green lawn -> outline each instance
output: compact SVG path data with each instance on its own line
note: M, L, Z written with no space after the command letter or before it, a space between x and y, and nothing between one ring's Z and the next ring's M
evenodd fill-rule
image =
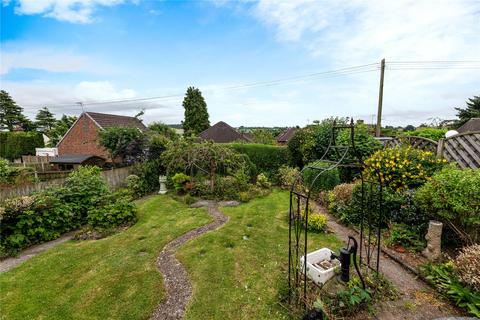
M189 209L184 205L168 197L154 196L141 201L139 205L139 222L126 231L105 239L95 241L67 242L37 256L11 271L0 275L0 319L147 319L164 296L161 277L155 265L157 255L168 241L196 227L212 221L204 209ZM230 217L230 221L220 229L206 234L189 242L181 248L177 256L186 265L194 290L194 295L186 314L186 319L277 319L288 318L288 313L277 304L278 291L284 281L288 258L288 225L285 216L288 209L288 192L275 190L270 195L237 207L221 209ZM336 249L341 245L333 235L313 234L309 236L311 250L325 246Z
M186 315L185 319L277 319L288 318L288 313L277 303L279 289L285 282L288 263L288 222L286 215L288 211L289 201L288 192L276 190L267 197L255 200L237 207L223 208L223 212L230 216L230 221L222 228L193 240L180 249L177 256L186 266L194 286L194 295ZM327 246L333 249L339 248L341 243L332 235L309 233L309 251Z
M157 270L155 263L157 257L163 246L172 239L188 231L211 221L210 217L204 209L189 209L184 205L167 197L154 196L139 202L139 220L137 224L124 232L101 240L93 241L67 242L43 253L35 257L9 272L0 274L0 319L142 319L147 319L164 296L161 276Z

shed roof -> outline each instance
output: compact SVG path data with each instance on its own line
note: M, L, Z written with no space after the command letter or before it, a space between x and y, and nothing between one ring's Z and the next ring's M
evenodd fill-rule
M81 164L89 160L92 160L97 159L105 161L105 159L101 157L94 155L73 154L67 154L69 155L64 155L56 157L51 160L50 159L50 163L69 164Z
M467 121L467 122L457 129L458 132L461 133L477 131L480 131L480 118L471 118L471 119Z
M227 143L237 141L243 141L252 142L251 138L239 132L235 129L226 123L221 121L214 125L199 134L200 139L205 140L211 140L218 143Z
M93 112L85 112L88 116L94 120L100 127L104 129L115 126L132 127L137 128L143 131L147 130L146 126L142 122L140 119L134 117L117 115L101 113Z

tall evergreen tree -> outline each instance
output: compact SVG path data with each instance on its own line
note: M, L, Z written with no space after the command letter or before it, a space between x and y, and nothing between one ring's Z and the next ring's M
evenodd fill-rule
M209 116L207 109L207 105L199 89L192 87L188 87L185 97L182 104L185 110L184 115L184 121L182 122L183 128L186 134L192 134L196 135L210 127Z
M18 125L25 129L28 129L25 127L30 127L30 123L28 119L23 115L23 108L17 105L16 103L6 91L0 89L0 129L5 129L6 127L9 131L13 131L16 125Z
M56 146L56 145L74 123L77 119L77 117L75 116L68 116L64 114L60 120L56 121L55 125L53 127L51 131L50 129L49 136L50 140L48 144L52 147Z
M36 124L40 131L50 131L54 126L56 122L56 120L53 113L51 113L47 107L43 107L45 108L40 109L37 114L35 120L36 118Z
M466 102L466 108L454 108L458 111L457 116L459 119L455 124L456 128L461 126L465 123L472 118L480 118L480 96L474 96L473 98L469 98Z

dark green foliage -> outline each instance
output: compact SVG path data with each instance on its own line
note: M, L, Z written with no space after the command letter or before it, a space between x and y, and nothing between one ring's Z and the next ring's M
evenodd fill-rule
M447 129L437 128L425 127L421 127L413 131L409 131L404 133L404 135L409 136L416 136L430 139L436 141L441 140L439 139L445 138L445 134L447 131Z
M401 246L406 249L419 252L425 247L425 241L423 235L415 231L410 225L400 223L398 224L392 224L389 229L387 238L385 239L385 243L389 246Z
M275 145L276 142L275 137L272 132L272 130L262 129L254 129L249 133L252 137L254 143L271 145Z
M171 179L172 182L174 187L177 192L183 192L187 191L187 186L185 185L191 181L191 177L183 173L176 173Z
M197 135L210 127L209 116L207 109L207 105L199 89L190 86L187 90L185 97L182 104L185 110L184 115L184 120L182 123L182 125L186 135Z
M461 170L452 165L446 167L441 171L432 176L431 180L422 186L418 191L415 197L415 203L432 218L442 221L452 228L460 237L464 242L471 243L478 243L480 240L480 170L474 169L469 169Z
M35 155L35 148L39 148L44 147L44 142L41 133L35 132L0 132L0 157L12 160L19 158L23 155Z
M88 225L94 228L108 228L120 226L125 226L134 223L136 220L136 208L129 198L123 197L115 199L115 195L111 195L107 201L105 201L104 205L92 210L88 214Z
M49 143L48 143L50 147L53 147L57 145L57 144L63 137L70 128L75 122L78 118L75 116L68 116L64 114L61 119L56 121L52 129L48 131L47 135L50 139Z
M322 171L327 167L331 165L330 163L320 162L313 162L315 163L308 164L302 173L302 176L305 187L310 190L311 194L315 195L322 191L330 190L340 183L340 179L339 172L337 168L330 170ZM317 175L323 171L319 176Z
M175 131L174 129L163 123L159 122L154 122L150 124L149 123L148 128L153 132L161 135L171 140L176 140L179 136Z
M460 119L454 124L457 128L461 126L466 123L466 122L472 118L479 118L480 116L480 96L474 96L473 98L469 98L466 102L466 107L464 108L456 108L454 109L458 111L457 116Z
M480 317L480 292L472 289L464 285L460 282L456 273L455 272L453 262L448 262L440 265L427 264L422 267L421 270L423 274L426 278L440 293L460 307L464 309L472 315L476 317Z
M100 131L100 145L107 149L113 159L120 157L125 162L130 162L143 158L144 153L146 138L143 132L136 128L128 127L111 127L104 130Z
M6 91L2 90L0 92L0 129L8 129L9 131L13 131L17 125L25 129L31 129L24 126L31 127L31 123L23 114L23 108L17 105L16 103Z
M354 137L355 148L360 155L364 160L370 156L376 151L382 148L381 143L374 138L370 133L366 125L359 124L355 126ZM339 133L337 143L340 145L351 145L350 136L350 130L343 130ZM352 152L347 156L351 159L356 159L357 156Z
M288 150L284 147L260 144L250 144L234 143L230 144L231 148L237 152L247 155L251 162L255 165L255 169L252 175L256 175L260 173L265 173L269 179L275 183L278 183L278 169L282 166L288 164Z
M56 120L53 113L51 113L47 107L44 107L39 110L35 118L36 122L35 123L38 129L42 132L50 131L54 126L56 124Z

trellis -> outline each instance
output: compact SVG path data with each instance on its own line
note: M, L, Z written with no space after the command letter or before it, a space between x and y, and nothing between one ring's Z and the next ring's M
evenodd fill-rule
M403 137L396 137L390 140L386 141L385 147L399 147L403 145L409 145L416 149L427 151L431 152L435 154L437 153L437 147L438 143L435 141L427 138L415 136L407 136Z

